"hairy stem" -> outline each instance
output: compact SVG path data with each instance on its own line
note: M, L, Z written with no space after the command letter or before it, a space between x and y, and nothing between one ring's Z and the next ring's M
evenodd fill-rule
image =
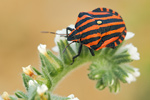
M89 59L87 59L87 58L83 60L84 59L78 58L78 61L76 62L72 65L68 65L64 66L67 68L63 68L65 69L57 75L57 76L52 78L53 83L52 81L53 84L50 91L54 91L54 90L58 84L65 76L71 72L71 70L73 70L83 64L89 61Z

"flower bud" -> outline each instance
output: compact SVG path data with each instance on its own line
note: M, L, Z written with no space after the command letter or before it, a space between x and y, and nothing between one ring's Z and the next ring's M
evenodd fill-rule
M66 39L66 38L61 36L61 35L62 34L66 34L66 29L61 29L63 30L57 30L56 33L57 33L56 35L54 41L56 45L56 46L52 48L53 51L58 52L59 52L58 42L59 43L61 41L65 41ZM67 27L69 27L74 29L76 27L72 24ZM75 43L74 43L70 46L74 49L73 50L75 50L74 47L75 49ZM57 35L57 34L61 34L60 35ZM70 33L70 31L67 32Z
M26 66L28 67L22 67L23 71L25 74L30 76L30 77L34 75L34 74L31 68L31 65Z
M126 40L130 39L130 38L134 37L135 34L132 32L127 32L125 39Z
M121 67L126 71L127 75L123 78L127 81L126 82L130 84L132 82L136 81L136 77L139 77L140 75L139 69L137 68L131 67L133 66L126 65Z
M97 82L96 87L97 89L102 90L106 87L105 84L104 84L102 79L101 79Z
M130 44L128 44L121 48L121 51L128 49L127 50L130 55L130 58L134 60L140 60L140 55L137 50L137 46L136 48L131 42Z
M136 81L136 78L130 73L128 73L128 77L125 78L128 84L129 83L130 84L132 82Z
M116 81L116 84L114 86L114 91L113 92L117 94L120 90L120 82L118 81Z
M125 78L128 76L126 70L125 70L118 66L118 67L113 70L113 72L118 79L119 79L124 83L126 83L127 82Z
M72 95L69 95L67 100L80 100L76 97L74 97L74 94L70 94Z
M4 100L12 100L9 98L9 94L7 92L3 92L2 97Z
M113 79L111 80L109 85L112 86L114 84L114 80Z
M68 41L66 40L62 41L61 39L60 42L58 44L60 55L60 56L64 63L70 65L72 62L72 58L76 55L74 51L71 47L72 46L69 46L67 47L65 53L64 50L67 45L68 45Z
M28 86L33 86L37 85L37 81L35 80L29 80L28 84L30 85Z
M47 55L40 54L40 57L42 65L45 69L45 71L46 69L49 74L50 72L50 75L54 76L58 74L59 72L63 70L63 65L62 61L53 54L52 55L51 51L48 50L47 53Z
M140 76L140 73L138 68L134 68L134 72L133 73L132 72L133 76L138 77Z
M40 44L38 47L38 51L44 55L48 54L47 53L46 49L46 45Z
M45 84L41 84L43 85L37 87L37 93L41 96L48 90L47 86Z
M88 75L90 79L97 80L101 79L103 74L106 72L102 70L94 70L92 71L91 71Z

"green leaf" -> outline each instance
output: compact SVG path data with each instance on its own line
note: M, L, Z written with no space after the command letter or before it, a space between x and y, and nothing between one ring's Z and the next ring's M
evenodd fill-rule
M90 66L89 69L89 70L93 71L91 70L96 70L100 67L98 66L97 65L97 64L93 62Z
M45 66L45 71L46 69L48 73L49 72L51 76L53 76L57 75L57 72L55 68L50 62L47 57L42 54L40 54L41 62L43 66L44 68Z
M123 64L119 66L121 67L121 68L127 72L131 72L130 73L134 72L134 68L132 66L125 64Z
M124 83L128 82L127 81L126 82L125 77L128 77L127 73L120 67L119 66L115 68L114 67L113 71L117 78L118 78Z
M108 72L107 72L103 74L102 78L104 86L108 86L109 84L110 79L109 81L109 79L110 75L109 77Z
M15 91L15 94L18 98L22 98L26 100L28 100L28 96L24 93L21 91L17 91L16 93Z
M114 75L112 71L108 71L107 73L108 79L108 86L109 86L113 85L114 81Z
M55 69L60 72L62 71L64 66L63 67L63 62L59 59L53 54L52 53L52 52L48 50L47 52L50 58L51 57L53 59L52 63L53 61L53 65L55 65Z
M32 78L28 76L23 73L22 76L23 82L26 89L27 91L28 89L28 84L29 80L32 80Z
M112 50L112 48L111 48L107 47L103 49L104 54L107 55L110 53L108 52Z
M127 59L121 58L115 61L116 64L128 63L134 61L131 59Z
M12 100L18 100L16 97L10 96L8 97Z
M114 84L113 85L109 87L110 92L117 93L120 91L120 83L118 79L115 79Z
M75 53L70 46L67 47L65 51L66 52L63 52L65 48L68 44L68 41L66 40L62 41L61 39L60 42L57 43L59 48L60 53L59 53L61 58L65 64L69 65L73 62L72 61L73 56L77 55Z
M116 60L123 59L128 59L130 55L128 54L117 54L119 55L115 55L111 58Z
M101 55L102 49L100 49L96 51L94 49L95 56L97 56Z
M51 88L52 84L52 82L49 74L43 67L42 70L45 77L47 80L47 84L46 84L49 90Z
M28 92L28 100L34 100L35 96L37 93L36 89L37 91L37 86L33 85L29 87Z
M37 75L43 75L34 67L32 67L32 68Z
M36 95L34 98L34 100L42 100L40 96L41 95ZM47 100L49 100L48 98Z
M69 98L65 97L58 96L53 94L51 94L51 100L69 100Z
M80 57L84 59L85 59L85 57L89 56L87 55L92 56L90 52L89 53L89 48L83 45L82 48L81 53L79 57ZM79 47L78 50L76 51L79 51ZM79 45L80 45L80 44L79 43Z
M103 79L102 79L98 80L98 81L96 85L96 88L100 90L102 90L106 87L103 82Z
M47 84L47 80L48 82L47 78L44 77L46 76L41 76L43 77L37 77L36 80L38 83L38 84L42 85L43 84Z
M92 71L88 74L89 78L93 80L97 80L101 79L103 75L106 71L102 70L94 70Z
M51 96L49 91L47 94L48 96L48 100L51 100Z

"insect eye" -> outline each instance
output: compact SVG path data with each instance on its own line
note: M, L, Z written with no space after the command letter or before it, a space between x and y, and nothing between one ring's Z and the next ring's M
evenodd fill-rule
M102 21L99 20L98 22L97 20L97 24L102 24Z

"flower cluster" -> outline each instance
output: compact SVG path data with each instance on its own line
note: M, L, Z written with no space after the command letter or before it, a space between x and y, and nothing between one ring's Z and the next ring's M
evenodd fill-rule
M67 34L66 33L66 29L61 29L63 30L57 30L56 33L60 34L60 35L58 35L56 34L54 41L56 45L56 46L52 48L53 51L58 52L59 52L58 42L60 42L60 40L65 41L67 39L65 37L61 36L61 34ZM75 43L72 43L71 48L72 46L73 50L76 50L75 47ZM72 24L67 27L69 27L74 29L76 27ZM70 32L71 31L67 32L70 33ZM69 43L70 43L70 42L69 41ZM75 51L75 52L76 52L77 51Z
M69 95L67 100L80 100L76 97L74 97L74 94L70 94L72 95Z
M41 44L36 48L38 49L41 62L41 71L39 71L35 68L30 65L22 68L24 73L22 75L24 85L26 89L27 93L22 93L24 92L20 91L15 92L15 95L19 98L23 100L80 100L72 94L67 97L63 97L56 95L52 94L52 92L55 88L60 80L68 73L82 64L87 62L91 62L91 65L89 67L89 71L88 75L89 79L96 81L96 88L100 90L102 90L106 87L108 87L110 91L114 93L118 93L120 90L120 82L127 83L131 84L129 83L136 81L136 78L140 76L139 68L135 68L129 65L128 63L134 60L139 60L140 58L139 54L136 47L131 44L123 45L124 42L119 45L114 49L110 48L104 48L97 51L94 51L95 55L96 56L91 56L90 51L89 53L88 47L84 46L82 47L82 51L80 55L71 66L72 59L77 53L79 47L79 43L75 43L70 45L68 45L69 43L65 37L61 37L64 34L66 34L66 29L62 29L55 32L62 35L56 35L55 40L56 46L52 48L52 50L59 53L59 55L55 56L51 51L46 49L46 45L45 44ZM6 91L5 91L1 97L5 100L17 100L17 98L9 95ZM127 32L127 37L126 35L125 41L133 37L135 33L129 32ZM69 27L74 28L74 25L70 25ZM67 46L67 48L65 52L63 52L66 46Z
M122 81L124 83L130 83L136 80L137 79L135 78L140 76L140 73L138 69L130 66L129 67L128 63L134 60L139 60L140 58L139 54L136 47L131 43L126 45L122 46L124 42L115 48L117 49L105 48L98 51L95 51L96 57L95 57L96 59L93 58L92 63L89 68L90 72L88 75L90 79L94 80L98 80L97 82L96 89L97 87L100 91L101 90L108 86L111 92L115 92L115 93L119 92L120 88L120 81ZM69 47L72 47L67 49L69 50L65 53L67 54L61 52L68 43L68 42L65 37L60 37L60 35L56 35L55 40L56 46L51 49L58 53L59 50L60 57L66 64L70 64L71 61L74 54L75 55L77 53L78 49L78 44L74 44ZM87 49L89 48L85 47L84 48L81 54L78 59L79 59L84 57L84 59L88 58L90 54L89 53ZM131 32L127 32L127 34L125 38L125 41L132 38L135 34ZM66 29L63 29L56 32L57 33L62 34L66 34ZM69 25L73 28L74 27L73 25ZM63 47L60 46L64 45L63 46ZM67 58L67 60L65 59L66 58ZM136 73L137 75L134 74ZM68 60L68 63L67 61Z
M139 69L137 68L133 68L133 72L132 70L131 73L127 73L128 77L126 77L126 78L127 83L131 84L129 83L136 81L136 77L139 77L140 75Z

